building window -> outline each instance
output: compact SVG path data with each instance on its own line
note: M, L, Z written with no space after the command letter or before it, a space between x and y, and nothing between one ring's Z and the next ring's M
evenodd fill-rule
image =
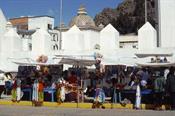
M121 46L120 44L120 48L123 48L122 44Z
M29 43L29 48L30 52L32 49L32 45L33 44Z
M151 0L151 4L154 9L155 7L155 1Z
M56 43L54 46L53 44L53 48L54 52L56 50L58 50L58 45Z
M56 41L55 36L54 34L53 37L53 41Z
M133 48L137 48L137 46L135 45L133 45Z
M56 35L57 41L59 41L58 35Z
M99 44L95 44L94 49L99 50L100 50L100 45Z
M52 25L50 24L48 24L48 29L51 30L52 30Z

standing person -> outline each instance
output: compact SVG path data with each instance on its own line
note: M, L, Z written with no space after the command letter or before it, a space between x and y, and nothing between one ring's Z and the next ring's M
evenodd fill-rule
M78 89L78 80L75 72L73 71L72 71L70 76L68 77L68 81L71 86L73 87L77 87ZM78 98L77 94L78 95L79 94L75 91L71 91L71 92L67 94L68 98L67 100L71 102L74 101L78 101L77 97Z
M12 88L13 86L12 93L12 101L14 102L18 101L16 102L20 102L21 96L22 98L21 85L21 80L19 78L15 78L14 82Z
M13 80L13 81L11 95L12 93L12 101L15 102L16 102L17 94L16 90L17 88L17 81L15 77Z
M32 100L35 106L41 106L44 100L44 94L43 89L44 91L44 86L43 81L41 77L40 76L38 80L38 78L36 75L37 78L34 82L33 87L33 91Z
M39 80L39 84L38 93L38 102L42 103L41 104L41 106L44 100L44 84L42 78L40 76Z
M144 88L146 88L147 84L147 82L150 76L148 72L148 69L147 68L143 68L142 71L143 71L141 75L141 86Z
M122 99L121 98L121 92L125 86L125 85L122 84L118 82L118 79L113 79L112 82L113 80L112 84L113 83L112 87L113 89L112 96L111 100L112 98L112 103L120 103Z
M135 109L137 109L137 110L141 108L141 94L140 81L140 76L137 76L136 81L135 79L136 91L136 98L135 105Z
M165 82L167 82L166 86L167 90L167 92L170 96L171 100L170 103L171 101L171 110L175 110L175 79L174 68L172 67L171 66L170 71L167 77L167 81Z
M104 109L105 107L104 108L103 104L105 101L105 95L104 90L99 86L101 85L97 85L95 92L94 101L93 106L92 104L92 108L100 108L100 107Z
M77 80L78 82L77 77L74 71L72 71L70 77L69 75L68 80L69 84L77 85Z
M22 95L21 88L21 81L18 77L17 79L17 89L16 87L17 98L16 98L18 103L19 101L20 103L20 100L23 94Z
M164 75L165 79L166 80L170 71L169 69L165 69L164 71Z
M58 104L60 104L65 101L65 81L60 79L59 81L58 79L56 90L57 88L57 94L56 92L57 96L57 100Z
M38 102L38 90L39 86L38 79L35 79L33 86L33 89L32 100L34 104L37 100Z
M154 86L155 100L155 110L162 110L162 105L163 97L165 90L165 86L166 82L164 77L164 73L163 72L159 72L159 75L158 73L157 77L154 82Z

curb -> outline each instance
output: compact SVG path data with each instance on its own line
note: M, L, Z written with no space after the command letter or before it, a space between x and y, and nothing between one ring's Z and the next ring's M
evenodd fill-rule
M48 107L53 107L68 108L76 108L91 109L92 107L92 103L77 103L79 104L75 103L63 103L59 104L55 102L43 102L43 106ZM0 100L0 105L7 105L22 106L32 106L32 102L30 101L20 101L19 103L15 102L15 103L11 101L5 100ZM120 105L122 104L117 104L105 103L104 105L106 109L133 109L134 105L132 104L128 104L124 106ZM153 109L154 107L154 105L150 104L142 104L141 107L141 109ZM167 105L162 105L162 109L166 109L170 107Z

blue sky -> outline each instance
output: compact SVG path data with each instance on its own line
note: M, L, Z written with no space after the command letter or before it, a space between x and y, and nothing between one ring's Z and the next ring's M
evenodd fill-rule
M30 16L47 15L54 16L55 18L55 25L58 25L59 23L59 14L60 4L60 0L0 0L0 7L3 11L6 17L9 18L17 17L22 16ZM70 21L72 17L76 15L77 11L77 10L82 3L86 8L88 12L89 15L93 17L104 8L109 7L114 8L123 0L63 0L63 20L67 25L69 21Z

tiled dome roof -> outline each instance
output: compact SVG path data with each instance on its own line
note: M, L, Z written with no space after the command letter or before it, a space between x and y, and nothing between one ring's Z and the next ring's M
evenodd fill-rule
M96 27L95 23L93 19L93 17L92 19L89 15L88 17L85 7L81 5L79 9L78 10L77 16L76 16L70 21L69 26L70 27L74 26L75 25L78 27Z

